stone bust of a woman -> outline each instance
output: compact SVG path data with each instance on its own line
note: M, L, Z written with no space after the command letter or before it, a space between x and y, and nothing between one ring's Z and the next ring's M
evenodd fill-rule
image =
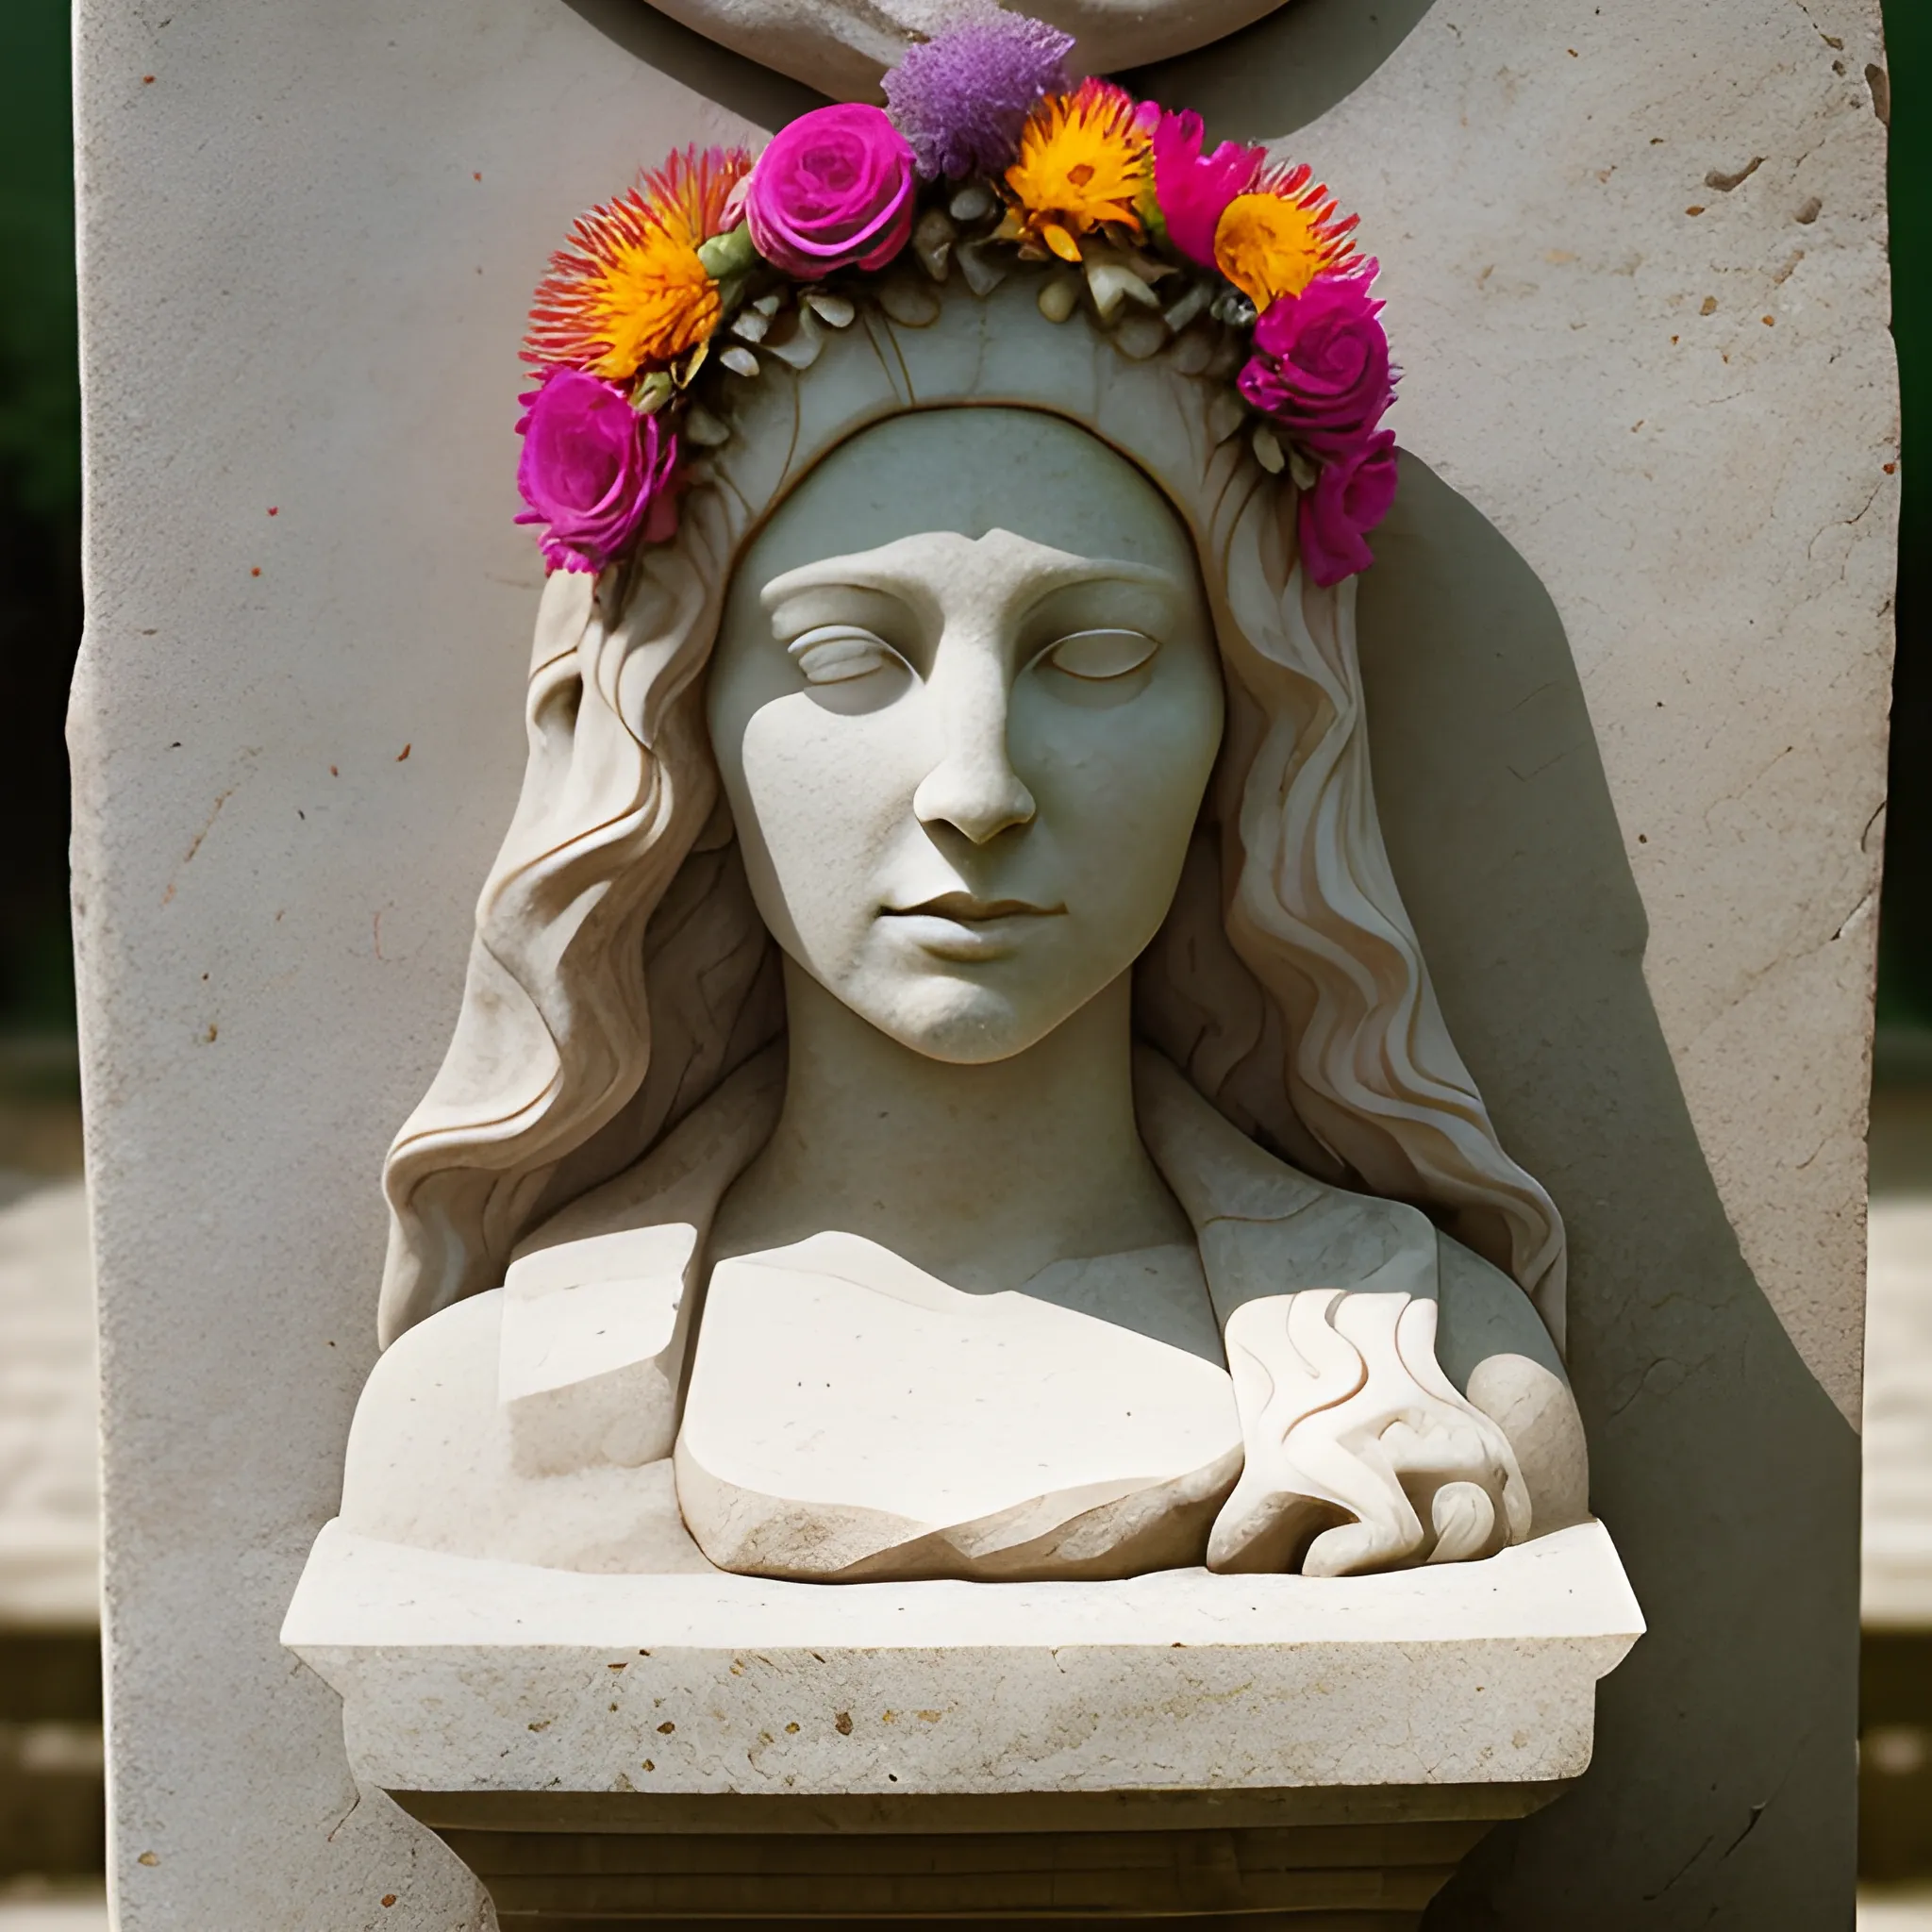
M675 530L552 576L537 621L523 799L483 891L461 1014L443 1070L391 1150L382 1357L361 1399L347 1457L345 1527L442 1551L596 1572L719 1569L807 1581L1117 1577L1164 1568L1345 1574L1483 1557L1587 1514L1583 1435L1559 1358L1564 1237L1551 1199L1506 1153L1443 1023L1376 824L1347 572L1311 566L1310 464L1243 413L1226 342L1254 310L1120 298L1157 271L1098 221L990 268L971 184L870 280L767 302L682 407L688 463Z

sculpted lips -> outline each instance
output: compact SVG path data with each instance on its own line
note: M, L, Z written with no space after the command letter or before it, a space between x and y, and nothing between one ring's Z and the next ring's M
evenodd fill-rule
M967 891L957 891L931 897L908 908L886 908L890 916L928 915L962 923L975 924L1020 915L1051 916L1065 913L1064 905L1046 907L1013 898L981 899Z
M1014 898L983 899L962 890L943 893L905 908L885 907L883 913L924 951L934 957L958 961L990 960L1008 955L1018 943L1028 921L1065 914L1065 905L1042 906Z

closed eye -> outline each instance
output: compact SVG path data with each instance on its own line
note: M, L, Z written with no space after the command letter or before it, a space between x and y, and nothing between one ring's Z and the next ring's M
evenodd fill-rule
M1122 677L1144 666L1159 647L1158 640L1142 632L1126 628L1106 627L1074 632L1057 641L1042 655L1043 660L1054 668L1082 680L1100 681Z
M832 685L860 678L902 662L897 654L874 634L854 625L834 624L814 627L789 644L787 651L809 685Z

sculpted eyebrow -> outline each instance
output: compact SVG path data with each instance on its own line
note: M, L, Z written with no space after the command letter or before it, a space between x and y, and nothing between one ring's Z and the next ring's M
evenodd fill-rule
M909 600L877 583L854 577L801 582L782 590L768 586L764 598L774 636L783 643L823 624L844 621L879 625L905 619L909 613Z
M1029 617L1049 615L1055 603L1096 595L1119 607L1145 613L1149 608L1163 620L1171 621L1182 607L1185 591L1168 574L1137 565L1102 566L1043 588L1030 605Z

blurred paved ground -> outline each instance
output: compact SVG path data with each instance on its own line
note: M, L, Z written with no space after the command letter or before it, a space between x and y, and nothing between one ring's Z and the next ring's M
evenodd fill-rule
M1866 1376L1864 1403L1863 1620L1867 1627L1932 1627L1932 1194L1918 1197L1873 1198L1869 1230Z
M1857 1932L1932 1932L1932 1891L1921 1891L1915 1894L1893 1895L1869 1894L1861 1899L1857 1918ZM0 1927L6 1932L15 1931L0 1915Z
M1866 1626L1860 1753L1860 1861L1873 1882L1866 1932L1932 1932L1932 1890L1913 1900L1880 1890L1879 1879L1924 1881L1932 1859L1932 1055L1917 1041L1917 1063L1874 1095L1864 1424L1863 1613Z
M0 1932L108 1932L108 1918L105 1901L97 1892L79 1896L25 1898L9 1902L0 1896Z
M97 1440L91 1272L80 1166L80 1124L71 1042L0 1039L0 1932L106 1932L99 1890L101 1749L97 1667L92 1656L98 1613ZM10 1874L35 1869L74 1875L35 1880Z
M98 1619L97 1438L92 1297L84 1187L76 1178L42 1184L0 1209L0 1623L35 1627L90 1626Z

